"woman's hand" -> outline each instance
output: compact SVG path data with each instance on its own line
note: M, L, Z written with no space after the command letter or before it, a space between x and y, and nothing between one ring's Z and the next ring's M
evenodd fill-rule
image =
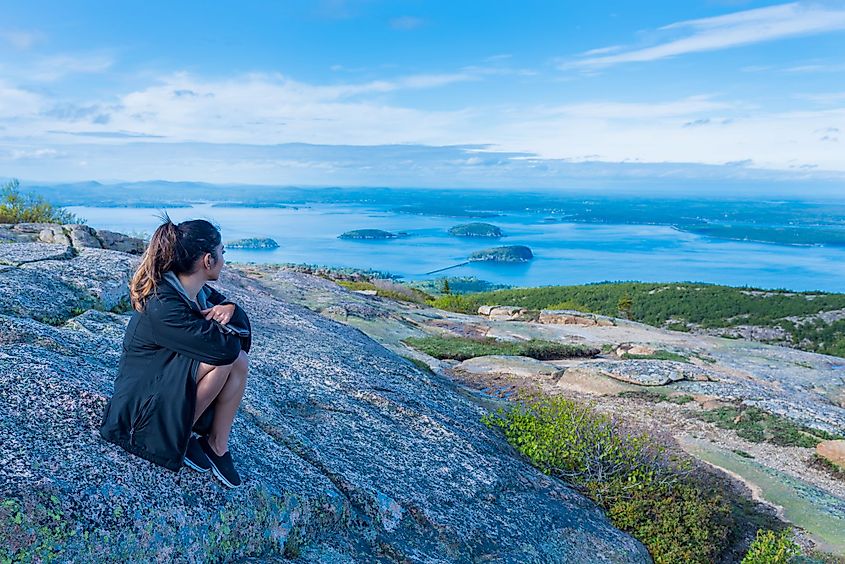
M205 315L205 319L210 320L215 320L222 324L227 324L231 319L234 314L236 305L232 304L225 304L223 305L216 305L210 308L205 309L200 311Z

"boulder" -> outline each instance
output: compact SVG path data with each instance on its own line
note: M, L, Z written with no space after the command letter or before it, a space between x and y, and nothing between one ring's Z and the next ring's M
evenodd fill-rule
M562 482L532 467L479 419L486 412L446 379L419 370L357 330L275 297L263 284L226 269L214 285L249 312L254 332L249 379L229 445L245 484L235 490L224 489L212 476L184 469L176 474L132 455L100 438L97 430L117 371L128 316L90 310L58 328L21 315L0 314L0 553L14 560L32 545L44 547L38 558L68 561L235 561L251 558L270 560L299 553L301 561L508 562L651 562L642 544L613 527L597 506ZM54 270L5 267L0 276L15 273L0 296L12 292L46 295L45 306L55 305L54 285L84 274L102 281L138 257L106 250L85 248L72 259L39 262Z
M63 226L68 232L73 247L77 249L86 248L103 248L102 243L97 236L97 232L89 226L82 224L67 224Z
M453 371L476 375L493 374L506 374L522 378L539 379L555 378L563 372L558 366L529 357L501 355L485 355L466 360L453 367Z
M688 363L673 361L635 359L637 360L607 361L595 361L579 365L579 369L591 371L610 377L620 381L643 386L660 386L683 380L705 382L717 380L712 374L703 368Z
M819 443L816 447L816 454L834 464L845 470L845 440L827 440Z
M514 306L505 306L495 305L491 306L483 305L478 308L478 314L486 316L496 320L513 320L518 318L527 311L525 308Z
M587 326L611 326L616 325L611 318L589 313L585 313L575 310L544 310L540 312L538 322L546 324L580 325Z
M146 242L142 239L107 230L101 229L96 231L96 234L105 249L139 255L143 253L146 247Z
M639 344L629 343L625 343L620 345L616 348L615 353L618 357L622 358L626 355L641 356L649 356L655 354L656 350L650 346Z
M56 224L54 225L50 225L41 230L39 234L39 241L50 244L59 244L67 246L72 246L72 241L61 225Z

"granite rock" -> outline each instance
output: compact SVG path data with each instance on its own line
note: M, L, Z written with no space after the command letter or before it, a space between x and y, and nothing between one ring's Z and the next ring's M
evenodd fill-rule
M97 430L117 369L128 316L90 310L57 327L38 322L25 308L0 312L0 497L0 550L41 560L202 562L276 558L297 553L314 561L425 562L650 562L643 545L615 528L594 504L553 477L545 476L514 453L502 437L479 422L484 410L447 380L415 368L356 329L281 300L258 281L225 269L216 287L250 313L254 334L246 392L229 445L245 483L239 489L225 490L212 477L185 469L173 474L100 439ZM104 249L83 249L73 258L2 267L3 291L51 296L44 307L71 301L69 287L101 300L107 283L124 277L137 257Z

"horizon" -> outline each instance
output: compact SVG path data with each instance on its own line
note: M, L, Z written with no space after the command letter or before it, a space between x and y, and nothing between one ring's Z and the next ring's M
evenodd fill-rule
M844 192L845 166L839 141L845 126L844 2L701 1L635 6L616 1L587 6L536 0L487 11L440 2L399 4L377 1L335 0L276 4L255 2L232 9L225 5L151 3L141 11L121 6L105 14L93 3L34 2L8 7L0 38L0 175L39 183L173 181L272 186L433 187L565 190L574 183L601 193L609 185L671 182L680 196L701 196L702 183L730 182L754 191L771 184L801 196L816 189L831 197Z

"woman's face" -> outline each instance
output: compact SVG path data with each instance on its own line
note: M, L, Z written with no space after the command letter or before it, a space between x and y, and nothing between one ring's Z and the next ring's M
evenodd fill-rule
M208 257L209 265L206 270L209 280L217 280L225 263L224 255L225 251L222 242L215 248L214 254L217 258L216 262L213 262L213 258L210 253L206 255Z

